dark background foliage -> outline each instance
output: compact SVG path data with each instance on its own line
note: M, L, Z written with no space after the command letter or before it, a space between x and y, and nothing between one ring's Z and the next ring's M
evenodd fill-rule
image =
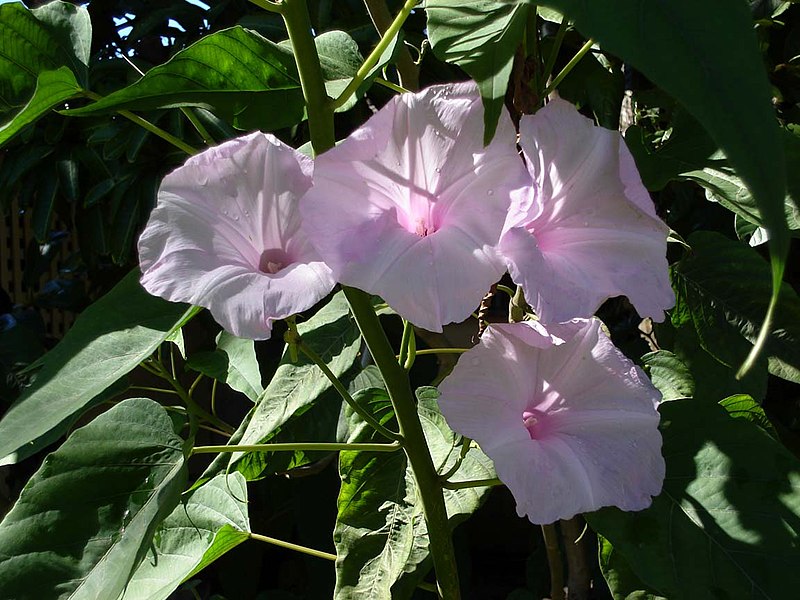
M119 281L136 264L135 241L152 207L160 178L185 160L184 153L121 116L68 117L52 112L3 148L0 166L0 206L7 217L13 207L30 215L35 237L27 251L24 298L0 297L0 412L9 405L27 379L22 370L55 342L47 336L39 311L54 309L79 312ZM699 174L716 148L708 135L675 100L616 57L587 55L564 81L558 91L605 127L617 129L620 111L628 115L626 138L662 218L684 239L699 230L717 232L726 240L748 239L755 229L727 206L725 190L710 198ZM207 7L183 0L94 0L88 4L93 30L88 88L103 96L122 88L209 33L240 24L277 43L287 38L281 19L242 0L216 0ZM513 501L505 489L497 489L471 521L456 530L462 576L471 598L521 600L544 597L549 590L540 530L514 514ZM284 599L329 597L335 572L329 563L250 542L239 547L177 591L174 598ZM250 483L253 530L332 551L331 534L335 517L335 503L318 502L319 497L335 498L339 482L331 457L325 457L285 476ZM800 132L800 5L773 16L779 2L750 1L779 119L791 136ZM732 346L734 357L725 364L710 352L700 330L676 315L655 329L656 346L673 352L716 388L702 392L723 398L723 390L742 391L732 375L748 348ZM763 405L786 446L800 451L800 394L796 385L768 374L765 368L746 380L746 390ZM311 0L310 5L314 32L346 31L367 55L379 38L360 0ZM412 57L420 59L420 85L467 77L456 67L438 60L427 46L425 14L418 9L403 28ZM618 345L636 359L651 349L640 334L638 316L624 299L612 299L600 311ZM136 111L143 117L200 149L205 142L185 114L176 109ZM352 110L336 114L337 137L343 137L390 97L390 92L374 85ZM205 315L187 333L188 355L212 348L216 327ZM199 108L194 112L217 143L239 134L233 122ZM9 501L35 467L29 460L6 472L5 501ZM257 347L265 377L276 367L281 335ZM569 31L560 49L555 72L567 63L585 41L577 32ZM800 291L800 247L794 238L788 261L787 284ZM798 138L788 137L790 187L800 184ZM304 123L274 133L297 147L308 140ZM540 18L544 52L552 47L558 25ZM249 407L232 394L225 409L233 422L242 417ZM259 128L272 132L281 115L266 111L259 115ZM707 244L707 261L725 261L730 254L720 245ZM421 386L435 377L437 364L416 372ZM596 572L593 598L610 598ZM681 258L685 251L678 244L670 245L671 263ZM497 298L492 307L496 318L503 319L504 304ZM513 84L506 105L516 110ZM54 261L59 275L46 279ZM4 122L12 112L9 108L0 118ZM584 543L595 543L589 531ZM401 3L389 2L395 12Z

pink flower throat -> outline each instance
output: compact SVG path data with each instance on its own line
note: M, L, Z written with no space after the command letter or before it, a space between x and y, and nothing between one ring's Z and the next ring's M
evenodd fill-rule
M275 274L290 264L291 264L292 260L284 250L280 248L271 248L263 251L261 254L258 267L262 273L271 274Z

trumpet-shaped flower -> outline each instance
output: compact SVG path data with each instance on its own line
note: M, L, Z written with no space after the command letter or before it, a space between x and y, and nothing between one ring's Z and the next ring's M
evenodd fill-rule
M619 352L601 329L600 321L578 319L545 329L540 323L491 324L478 345L462 356L452 374L440 385L442 412L453 429L478 442L485 453L494 461L497 474L516 498L518 514L540 525L611 505L630 511L645 509L651 502L651 497L660 493L665 473L656 407L661 395L639 369Z
M331 291L335 283L328 268L321 260L302 229L297 205L299 197L311 187L312 161L270 135L254 133L227 142L198 154L164 178L158 193L158 202L138 243L143 286L152 294L174 301L186 302L208 308L216 320L228 331L240 337L263 340L269 337L273 320L285 318L310 307Z
M663 311L674 305L674 296L669 282L666 255L667 226L656 216L652 202L642 183L632 157L618 133L596 126L565 101L556 98L534 115L523 117L520 124L520 141L533 182L528 194L513 205L500 244L512 278L523 287L527 299L544 322L556 322L592 315L604 300L612 296L626 295L641 315L663 321Z
M483 147L483 109L475 84L436 85L418 93L397 96L338 146L316 158L313 188L301 199L300 208L313 243L339 282L379 295L403 317L428 330L441 332L443 324L466 319L506 268L496 249L513 194L525 185L527 175L515 148L515 131L508 115L502 114L494 141Z

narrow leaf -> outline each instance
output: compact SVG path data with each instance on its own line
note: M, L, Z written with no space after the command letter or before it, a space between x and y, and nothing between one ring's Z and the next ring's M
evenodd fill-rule
M4 457L19 450L54 429L65 430L73 417L81 412L99 394L134 368L154 351L168 336L173 329L182 325L195 311L185 305L170 303L147 294L138 283L139 273L134 270L110 292L84 311L61 342L29 368L38 368L33 383L7 412L0 422L0 456Z

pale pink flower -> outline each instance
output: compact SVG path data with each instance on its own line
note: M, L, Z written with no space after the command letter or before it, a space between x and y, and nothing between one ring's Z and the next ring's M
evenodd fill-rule
M151 293L171 301L186 302L208 308L216 320L228 331L237 336L253 339L265 339L270 336L272 321L284 318L309 308L330 292L335 284L329 268L323 263L302 230L297 205L300 196L310 188L314 162L270 135L254 133L224 143L192 157L182 166L165 177L158 192L158 202L138 243L143 286Z
M639 368L619 352L601 329L601 321L579 319L546 328L535 322L489 326L478 345L463 355L452 373L440 386L440 408L452 429L474 440L494 462L497 474L516 498L518 514L540 525L612 505L631 512L650 506L652 497L660 493L665 473L656 406L662 397Z
M667 226L656 216L651 198L643 185L631 155L618 133L596 126L565 101L556 98L534 115L523 117L520 124L520 142L533 183L530 193L512 206L500 245L513 280L523 287L527 300L545 323L591 316L607 298L625 294L641 315L663 320L663 311L674 305L674 296L669 282L666 250Z
M398 95L343 142L316 159L313 188L301 199L300 208L311 239L339 282L379 295L405 319L427 330L441 331L444 324L466 319L506 268L496 249L513 193L523 187L528 176L515 148L515 131L508 115L502 114L496 135L490 145L483 147L483 109L475 83L432 86L418 93Z

